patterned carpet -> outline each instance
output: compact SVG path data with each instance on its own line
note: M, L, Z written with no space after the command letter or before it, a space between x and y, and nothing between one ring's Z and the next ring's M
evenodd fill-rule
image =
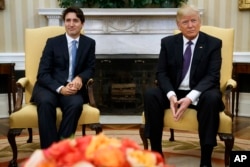
M175 132L175 142L168 142L169 136L169 131L164 132L163 141L164 154L168 164L171 164L177 167L179 166L184 167L195 166L199 166L199 161L200 149L197 134L193 133ZM30 156L34 150L39 148L39 135L34 134L34 139L33 143L26 143L27 138L26 134L17 138L18 150L18 159L22 160ZM135 141L142 146L142 143L139 134L138 129L132 129L127 130L127 129L114 130L110 129L104 130L104 134L110 137L123 138L129 138ZM2 162L7 162L11 159L12 155L11 149L6 138L0 139L0 167L4 164ZM224 166L223 155L224 157L224 143L218 140L218 146L214 149L213 156L213 167L219 167ZM236 139L235 141L234 150L250 150L250 144L248 140ZM82 136L81 135L80 131L76 133L76 137ZM90 131L87 131L87 134L94 135L94 132Z

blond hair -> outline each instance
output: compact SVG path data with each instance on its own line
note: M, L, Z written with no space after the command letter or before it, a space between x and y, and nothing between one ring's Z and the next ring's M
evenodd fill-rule
M198 8L193 5L189 5L185 3L182 3L181 7L177 10L176 21L178 22L182 17L183 16L189 15L195 13L198 15L198 16L200 20L200 12Z

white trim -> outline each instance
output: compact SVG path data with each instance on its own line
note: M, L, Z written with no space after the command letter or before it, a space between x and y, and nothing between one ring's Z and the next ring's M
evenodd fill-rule
M6 94L0 94L0 109L1 107L0 114L0 118L5 118L9 116L8 109L9 111L8 106L8 95Z
M233 61L235 63L250 63L250 52L234 52L234 56Z
M249 113L250 103L250 99L249 101L250 97L250 93L240 93L239 96L239 102L238 115L241 116L250 117L250 111ZM236 114L235 111L234 113Z
M151 8L135 9L131 8L123 9L103 9L97 8L99 9L91 8L83 8L84 14L86 16L118 16L116 15L123 16L175 16L177 12L177 8ZM38 15L51 16L59 16L62 14L63 8L42 8L38 9ZM203 14L203 9L200 9L200 14Z
M20 53L22 52L16 53L11 52L8 52L4 53L0 53L0 63L15 63L15 70L24 70L25 68L25 53Z

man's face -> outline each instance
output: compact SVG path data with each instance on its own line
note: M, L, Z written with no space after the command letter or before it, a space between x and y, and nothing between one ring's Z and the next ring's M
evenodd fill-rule
M65 17L64 23L65 29L68 35L72 37L72 38L76 38L80 35L83 25L83 24L80 19L76 16L76 14L72 12L73 13L68 13Z
M200 29L201 23L199 16L198 17L197 13L191 13L193 14L183 16L177 21L177 25L179 29L187 39L191 40L195 38L198 34Z

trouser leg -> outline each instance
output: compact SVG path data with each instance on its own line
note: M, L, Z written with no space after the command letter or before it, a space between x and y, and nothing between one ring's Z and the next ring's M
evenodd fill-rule
M83 103L84 103L83 98L80 94L75 94L77 95L69 96L64 96L60 97L60 104L62 112L62 119L61 123L59 127L58 133L60 138L66 138L70 137L75 134L76 128L77 130L78 121L81 115L82 111Z
M162 154L162 141L163 125L164 109L167 108L167 104L169 104L168 99L163 95L162 91L158 88L153 88L147 90L144 95L144 105L145 121L146 119L145 126L145 133L146 137L150 139L151 149L151 150L156 151Z
M45 89L40 92L39 98L36 99L38 116L39 133L40 137L40 142L41 148L45 148L49 147L52 143L58 141L58 136L56 124L56 114L57 98L57 94L55 94Z
M197 106L197 117L199 125L198 131L199 133L200 142L201 150L201 165L206 165L210 166L211 164L211 159L213 148L213 147L217 145L217 141L216 138L218 130L219 124L219 113L223 108L224 107L221 100L222 99L221 94L216 88L216 90L214 89L215 90L210 90L203 93L200 97L199 102Z

